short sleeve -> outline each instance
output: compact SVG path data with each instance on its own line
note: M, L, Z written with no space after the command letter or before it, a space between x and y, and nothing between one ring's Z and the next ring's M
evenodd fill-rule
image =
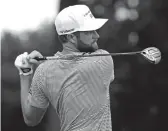
M111 83L114 79L114 65L112 56L101 56L101 68L103 72L103 77L106 82L108 82L110 80ZM109 54L109 52L104 50L99 50L100 54Z
M41 64L36 70L33 77L31 86L29 92L28 99L31 105L38 108L47 108L49 104L49 101L45 93L46 87L46 78L45 73L42 67L41 68Z

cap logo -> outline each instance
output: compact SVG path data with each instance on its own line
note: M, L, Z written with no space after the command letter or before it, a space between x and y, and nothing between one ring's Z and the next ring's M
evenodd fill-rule
M90 10L84 14L84 17L86 17L91 11Z
M60 31L60 33L64 33L62 34L74 31L75 29L74 28L69 30Z
M89 15L91 19L93 16L90 10L84 14L84 17L87 17Z

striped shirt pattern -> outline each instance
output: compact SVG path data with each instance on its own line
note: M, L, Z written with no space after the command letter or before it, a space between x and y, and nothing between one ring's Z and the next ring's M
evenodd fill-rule
M36 69L32 82L31 89L30 87L31 92L29 95L29 100L32 106L39 108L47 108L50 102L52 104L56 111L59 116L61 124L61 131L112 131L111 115L110 108L109 85L114 79L114 68L113 61L111 56L98 56L94 57L87 57L77 58L70 60L50 60L43 63ZM100 49L91 54L101 54L108 53L107 51ZM63 56L59 51L55 56L61 57ZM81 54L80 52L73 54Z

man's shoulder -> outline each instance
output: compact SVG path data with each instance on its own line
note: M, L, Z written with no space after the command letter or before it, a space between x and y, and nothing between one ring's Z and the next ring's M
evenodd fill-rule
M37 70L42 72L46 72L53 67L55 67L54 64L55 62L56 64L56 60L47 60L45 61L38 66L37 69Z
M103 49L99 49L94 52L96 55L97 53L102 54L109 54L109 52Z
M95 54L111 54L106 50L102 49L98 49L98 50L93 53ZM101 55L103 56L100 56L101 60L112 61L113 59L111 55L105 56Z

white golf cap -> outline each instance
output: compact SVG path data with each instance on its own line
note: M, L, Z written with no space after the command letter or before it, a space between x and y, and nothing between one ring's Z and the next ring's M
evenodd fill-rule
M108 20L108 19L95 18L92 14L92 13L89 8L85 5L73 5L75 6L70 6L64 9L60 12L59 13L56 18L55 22L56 30L58 34L59 35L70 34L74 32L81 31L89 31L96 30L102 27Z

